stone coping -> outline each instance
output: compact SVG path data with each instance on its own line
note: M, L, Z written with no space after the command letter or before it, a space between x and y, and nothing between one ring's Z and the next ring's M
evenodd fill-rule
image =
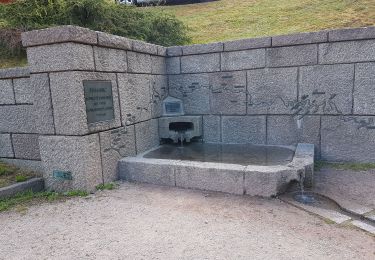
M114 48L139 52L162 56L166 56L166 49L165 47L123 37L95 31L77 26L66 25L64 26L60 26L44 29L31 31L22 33L22 43L24 47L31 47L59 43L71 42Z
M30 190L34 192L44 191L44 182L43 178L33 178L24 182L16 183L12 185L1 188L0 189L0 198L4 198L13 196L17 194L17 193L24 192Z
M326 30L315 32L308 32L291 34L268 37L253 38L205 44L200 44L185 46L173 46L167 48L167 56L173 57L174 56L180 56L207 53L213 53L225 51L236 51L261 48L275 47L299 45L343 41L375 39L375 27L363 27L359 28L349 28L330 30Z
M76 26L67 25L38 30L31 31L22 33L22 42L25 47L30 47L49 44L68 42L73 42L100 46L128 50L162 56L167 56L171 57L176 56L190 55L208 53L214 53L226 51L235 51L262 48L287 46L320 43L343 41L375 39L375 27L350 28L291 34L268 37L254 38L204 44L197 44L193 45L165 47L140 41L96 31Z
M28 67L16 67L12 68L0 69L0 79L15 78L20 78L29 77L30 75L30 71Z

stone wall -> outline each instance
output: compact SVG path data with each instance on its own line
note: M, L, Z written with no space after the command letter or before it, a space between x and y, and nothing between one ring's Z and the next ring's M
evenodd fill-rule
M289 145L304 142L315 144L317 157L325 160L338 161L375 161L375 27L348 29L240 40L228 42L167 48L167 71L169 75L169 94L183 100L186 113L192 115L202 115L204 123L204 138L207 142L273 144Z

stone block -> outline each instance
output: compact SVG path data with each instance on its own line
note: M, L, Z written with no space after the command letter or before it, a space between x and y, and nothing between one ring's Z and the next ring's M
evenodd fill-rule
M11 104L15 104L15 100L13 87L12 80L10 79L2 79L4 80L0 80L0 104L2 105Z
M319 45L319 63L322 64L347 63L356 62L360 62L375 61L375 40L363 40L359 41L352 41L340 42L324 43Z
M62 192L69 190L84 190L90 192L96 191L95 187L103 182L102 175L102 171L100 155L100 147L98 134L91 134L93 135L79 136L40 136L39 140L41 157L45 172L43 174L45 181L46 190L52 190ZM53 174L54 171L59 171L70 172L72 176L72 180L63 180L55 178Z
M115 74L91 72L60 72L56 73L50 73L50 84L54 115L54 121L57 134L64 135L83 135L92 132L102 131L121 126L121 120L119 104L117 83ZM95 123L96 124L88 124L87 120L83 81L86 80L104 80L111 81L112 87L114 114L114 120Z
M71 42L75 42L89 44L97 44L97 33L89 29L76 26L68 25L60 26L39 30L36 30L22 33L22 43L24 47L28 47L32 46L49 44L54 43Z
M300 106L294 111L302 114L346 114L351 113L352 107L352 95L354 80L354 65L350 64L338 64L336 65L328 65L308 66L300 68L299 86Z
M261 38L244 39L225 42L224 43L224 51L234 51L252 49L263 48L272 46L271 45L271 37L263 37Z
M74 43L59 43L61 44L56 44L33 47L27 48L27 54L29 66L30 70L35 73L38 72L64 71L69 70L95 70L93 51L92 46Z
M241 70L259 68L265 67L265 49L254 49L252 50L247 50L231 52L227 52L221 53L221 67L222 71Z
M166 58L166 73L169 74L180 74L181 72L181 64L180 57L170 57Z
M316 155L319 159L320 150L320 116L306 116L298 121L298 117L288 116L283 116L279 115L277 116L267 116L267 144L272 145L295 145L299 143L307 143L314 144L316 149Z
M158 50L157 45L152 44L141 41L135 40L133 40L133 51L137 52L146 53L150 54L157 55Z
M266 144L266 116L222 116L222 143L241 143L262 144Z
M203 134L204 142L209 143L220 143L221 141L221 118L220 116L210 115L207 115L203 116Z
M48 74L44 73L45 74L32 74L30 77L31 88L34 94L33 96L32 119L33 117L32 123L34 127L34 131L33 132L41 134L55 134L55 128L53 114L51 93L50 90L50 82Z
M150 149L159 145L160 144L159 140L158 129L158 120L156 119L151 119L151 120L139 123L135 125L136 137L136 148L137 154L144 152Z
M190 162L181 162L182 166L176 167L175 170L176 182L176 186L186 188L198 189L203 190L224 192L234 194L243 194L243 177L245 166L223 164L219 167L214 163Z
M375 116L322 116L321 143L321 147L322 159L330 161L346 161L369 162L374 162L375 146Z
M355 64L355 77L354 98L354 114L375 114L375 63L363 63L361 64Z
M44 182L43 178L34 178L21 182L20 182L4 187L0 188L0 199L11 197L23 192L27 191L38 192L42 192L44 189Z
M12 142L10 134L0 134L0 157L14 157L14 153L12 145Z
M24 133L34 132L35 128L35 124L32 120L34 116L33 107L32 105L18 105L16 106L0 106L0 132Z
M329 41L341 41L354 40L371 39L375 38L375 27L365 27L361 28L349 28L334 30L329 32Z
M0 79L7 78L15 78L24 77L28 77L30 76L30 72L28 67L18 67L14 68L0 69Z
M200 54L210 53L221 52L223 51L223 43L217 42L216 43L202 44L190 45L186 46L182 46L182 51L183 55Z
M127 51L128 59L128 70L129 72L138 73L151 73L151 56L148 54L139 53L135 52L131 52Z
M180 46L171 46L173 47L168 47L167 50L167 56L171 57L176 56L181 56L182 54L182 47Z
M97 32L98 36L98 45L100 46L107 47L111 47L119 49L128 50L132 50L132 48L133 40L123 37L109 34L102 32Z
M150 79L151 75L137 74L118 74L119 91L123 125L129 125L138 122L147 120L151 118L152 107L153 105L151 98L150 89L151 81Z
M161 117L163 113L162 103L164 99L168 96L168 80L167 76L163 75L154 75L150 76L150 78L151 82L150 86L151 102L151 117L154 118Z
M210 100L209 100L211 89L210 82L210 78L209 74L199 74L191 75L188 74L184 75L169 75L169 94L174 97L182 99L184 107L184 112L187 114L210 114Z
M167 54L167 48L162 46L157 46L157 53L160 57L161 56L165 57Z
M13 165L24 170L36 172L36 173L41 174L44 172L43 166L41 161L31 160L13 159L11 159L1 158L1 161L3 161L8 164Z
M327 42L328 40L328 32L326 31L321 31L317 32L310 32L293 34L276 36L272 37L272 46L279 46L298 45L307 44L318 43Z
M121 72L126 72L127 70L127 56L126 51L118 49L114 49L98 47L94 46L95 65L97 71Z
M263 69L253 70L247 72L247 80L248 84L247 89L248 94L247 99L247 114L289 114L293 113L292 109L292 105L297 99L297 75L298 71L297 68L267 68Z
M185 56L181 57L181 72L184 73L210 72L220 71L220 54L218 53L213 53L211 54L205 54L195 55Z
M118 162L121 158L129 156L135 156L136 153L135 148L135 134L134 125L130 125L132 126L128 126L107 131L99 133L100 140L101 156L103 172L103 179L104 183L112 182L118 179Z
M232 115L237 114L242 115L246 114L246 74L245 70L240 72L231 72L217 73L209 74L210 78L210 84L211 88L210 95L210 109L212 114L227 114Z
M36 160L41 160L40 155L38 137L40 136L37 134L14 134L12 135L12 139L14 150L15 158L21 159Z
M23 104L27 103L30 104L34 102L34 90L30 78L17 78L13 80L13 84L14 88L16 103L19 104Z
M285 47L281 47L271 48L267 49L266 54L267 66L272 67L296 66L308 65L312 65L317 64L317 49L318 49L316 44L311 44L307 45L302 45Z
M150 159L144 160L143 158L135 157L128 157L130 158L125 158L119 161L119 170L120 178L132 182L137 182L153 184L158 185L175 186L175 182L174 169L173 164L166 160L154 160Z
M166 61L164 57L158 56L151 56L151 73L154 74L166 74Z

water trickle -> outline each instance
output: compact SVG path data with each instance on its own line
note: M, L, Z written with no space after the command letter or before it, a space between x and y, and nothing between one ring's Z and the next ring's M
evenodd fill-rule
M301 172L299 175L299 180L300 192L298 192L294 195L294 199L299 202L305 204L311 204L315 203L315 199L313 195L309 193L305 193L304 186L304 181L305 177L304 173Z
M183 148L184 134L183 132L180 132L180 138L181 146L179 147Z

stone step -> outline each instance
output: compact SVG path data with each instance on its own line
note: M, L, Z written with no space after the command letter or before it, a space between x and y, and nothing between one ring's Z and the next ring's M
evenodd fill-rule
M375 226L370 225L364 222L357 220L355 220L351 222L351 224L361 229L374 235L375 235Z

